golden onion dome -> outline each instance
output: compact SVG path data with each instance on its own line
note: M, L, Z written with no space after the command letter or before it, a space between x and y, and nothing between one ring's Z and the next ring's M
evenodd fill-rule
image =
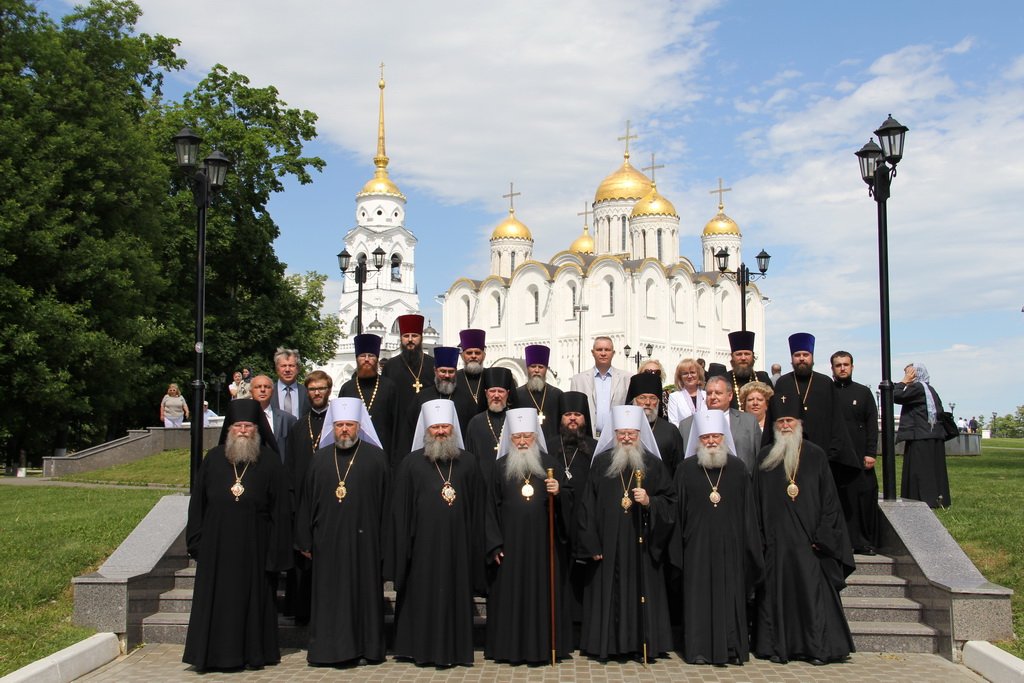
M740 230L737 224L730 218L724 214L724 204L720 203L718 214L707 223L703 231L703 236L722 235L741 235Z
M383 76L383 64L381 64L381 77L378 84L379 92L379 110L378 131L377 152L374 158L375 171L374 177L365 184L357 197L368 195L389 195L405 200L406 198L395 184L389 177L387 169L389 159L386 154L385 131L384 92L386 85Z
M569 251L579 254L595 254L595 244L594 240L589 234L588 226L584 225L583 234L576 239L570 246Z
M404 195L393 181L389 177L386 168L378 168L374 177L367 182L357 196L372 195L386 195L398 197L402 199L406 199Z
M624 199L630 199L637 200L642 198L650 192L652 184L649 178L629 163L629 156L627 152L624 156L624 161L621 167L603 180L595 193L595 203L609 200Z
M510 209L508 217L496 226L490 238L491 241L502 239L513 239L533 241L532 235L527 226L516 218L514 209Z
M667 199L658 193L656 188L656 184L652 182L650 192L636 203L633 208L631 214L631 218L643 216L669 216L678 218L674 205Z

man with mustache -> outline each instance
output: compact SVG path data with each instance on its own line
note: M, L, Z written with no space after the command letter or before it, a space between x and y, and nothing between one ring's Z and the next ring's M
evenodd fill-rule
M398 317L396 321L400 335L400 349L382 368L380 374L394 383L397 396L396 410L400 424L404 425L404 416L412 413L410 429L399 429L396 433L392 451L396 459L409 452L412 438L412 429L419 411L419 393L430 384L434 375L434 359L422 349L424 322L423 316L418 314L406 314Z
M466 442L466 450L474 454L485 480L490 481L498 451L507 409L513 407L515 385L513 376L509 368L486 368L481 375L480 393L481 411L472 417L465 428Z
M750 331L734 331L728 335L731 351L730 359L731 369L726 375L727 381L731 384L733 397L731 407L742 411L743 409L738 402L739 391L747 382L758 381L771 385L771 379L765 371L754 371L754 365L756 358L754 353L755 333Z
M379 373L379 361L381 337L368 333L355 336L353 341L357 365L354 377L342 385L339 392L339 397L357 398L363 402L372 421L381 445L392 467L396 466L398 457L394 449L399 417L397 389L391 380Z
M538 411L540 424L548 441L552 441L558 434L559 401L563 391L546 381L549 370L550 348L544 345L527 345L524 350L524 358L528 377L526 383L517 389L516 398L516 405L520 407L534 407Z

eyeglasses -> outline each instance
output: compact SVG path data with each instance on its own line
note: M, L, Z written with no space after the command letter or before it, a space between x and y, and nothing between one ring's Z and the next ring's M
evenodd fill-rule
M306 388L309 393L322 393L330 391L330 387L324 386L319 386L315 387L311 386Z

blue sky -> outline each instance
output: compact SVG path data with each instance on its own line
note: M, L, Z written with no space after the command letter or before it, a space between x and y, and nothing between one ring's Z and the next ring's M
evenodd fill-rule
M354 222L354 195L371 176L376 128L378 63L386 62L388 147L391 176L408 197L407 226L418 236L417 275L423 311L439 325L440 309L434 300L459 274L480 278L487 270L487 237L508 208L501 196L515 181L517 216L532 229L541 261L567 246L581 231L580 212L602 179L621 163L623 128L628 118L639 137L632 146L637 167L657 153L659 189L681 213L680 253L696 262L701 228L715 214L717 198L709 194L720 176L733 191L725 195L726 211L742 228L746 261L764 247L774 258L761 292L769 297L765 367L776 361L788 368L787 334L806 330L816 335L818 369L826 372L829 353L841 347L855 354L855 378L874 388L880 380L876 210L852 156L890 113L910 130L889 207L894 376L908 362L925 362L940 395L962 415L1012 412L1024 397L1003 366L1016 368L1024 337L1024 205L1024 47L1024 5L1017 2L731 2L710 0L633 3L579 0L558 3L394 2L142 0L142 30L178 38L190 68L172 86L186 90L216 62L247 75L255 85L275 85L289 105L317 112L320 138L307 149L329 163L311 186L291 186L270 205L282 234L275 247L291 271L327 272L333 308L340 288L335 257ZM59 13L64 4L51 0L43 6Z

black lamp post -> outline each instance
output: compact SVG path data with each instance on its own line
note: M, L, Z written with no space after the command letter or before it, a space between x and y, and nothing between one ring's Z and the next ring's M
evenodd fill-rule
M716 265L721 275L738 283L740 288L741 326L741 330L746 331L746 289L750 282L765 277L771 256L763 250L757 255L756 259L760 273L752 273L743 262L736 271L728 271L729 254L723 247L715 255Z
M633 357L636 364L637 370L639 370L643 357L641 350L639 348ZM653 344L646 344L646 357L649 358L653 355ZM630 358L632 348L627 344L624 348L624 352L627 358Z
M573 307L573 312L578 318L578 371L582 369L582 348L583 314L589 311L589 306L584 304L578 304Z
M367 266L365 254L360 253L354 271L354 277L358 287L357 302L357 314L358 318L357 333L362 335L363 329L363 287L367 280ZM347 274L351 263L351 255L346 249L337 255L340 270L343 276ZM384 264L385 252L379 245L372 253L376 271L380 271Z
M861 175L877 205L881 334L881 364L882 378L879 388L881 393L883 484L883 499L896 500L894 415L893 396L893 384L891 380L891 364L887 232L887 216L886 203L890 193L891 180L896 176L896 166L902 157L905 135L908 129L897 122L890 115L880 128L873 132L879 138L880 146L871 139L856 154L859 160Z
M173 137L178 167L192 175L192 190L197 211L196 311L195 320L195 377L193 381L193 404L191 408L190 492L193 488L198 470L202 460L205 384L203 380L204 370L205 265L206 219L211 197L224 186L227 172L231 162L225 155L218 151L212 152L200 166L198 158L201 139L186 127Z

